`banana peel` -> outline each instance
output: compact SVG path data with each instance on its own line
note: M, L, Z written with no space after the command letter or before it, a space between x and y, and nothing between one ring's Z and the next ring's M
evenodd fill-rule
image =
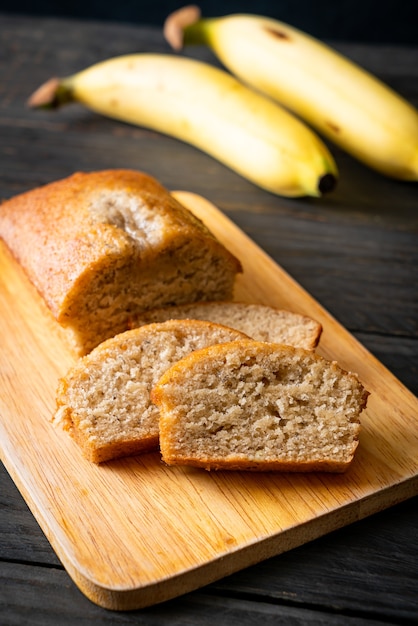
M172 54L140 53L107 59L69 77L50 79L27 100L31 108L58 108L71 102L77 102L99 114L160 132L186 142L207 153L258 186L275 194L290 197L310 196L318 197L334 189L338 176L337 166L327 146L310 128L278 104L243 84L229 73L206 63Z
M164 35L174 50L180 51L184 46L197 44L209 46L224 66L246 84L270 97L297 115L322 135L371 168L391 178L408 181L418 181L418 111L414 106L374 76L320 41L285 23L258 15L234 14L217 18L202 18L199 7L191 4L169 15L164 25Z

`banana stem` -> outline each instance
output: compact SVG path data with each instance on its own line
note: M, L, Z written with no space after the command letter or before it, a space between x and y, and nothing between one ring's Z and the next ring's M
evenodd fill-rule
M209 44L209 30L207 26L211 19L201 20L201 13L200 8L195 5L188 5L177 10L172 13L166 18L163 29L164 37L174 50L179 51L186 45Z
M37 108L54 109L73 101L73 92L70 81L62 80L56 78L52 78L40 86L30 97L27 102L27 105L31 108Z

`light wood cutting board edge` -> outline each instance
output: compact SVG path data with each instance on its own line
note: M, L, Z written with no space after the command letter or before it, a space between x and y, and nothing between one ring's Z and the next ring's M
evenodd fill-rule
M238 544L225 547L204 562L178 571L149 584L134 584L120 588L99 584L70 557L65 545L52 528L50 517L36 498L36 489L26 471L24 457L16 458L15 451L5 444L2 452L5 465L69 574L84 594L94 602L109 609L126 610L148 606L190 591L271 556L286 551L338 528L418 494L418 481L417 454L414 463L408 456L403 466L399 466L398 459L389 460L388 474L381 482L359 496L310 519L281 531ZM324 330L319 351L329 358L336 358L343 366L359 373L361 379L372 394L369 412L379 414L379 402L375 404L373 397L398 408L404 419L417 415L418 400L353 337L285 272L280 268L227 218L205 199L188 192L172 192L175 196L206 222L211 229L244 263L244 275L238 279L236 299L275 305L301 312L316 318L323 324ZM409 439L411 454L418 437L416 420ZM400 443L405 446L405 435Z

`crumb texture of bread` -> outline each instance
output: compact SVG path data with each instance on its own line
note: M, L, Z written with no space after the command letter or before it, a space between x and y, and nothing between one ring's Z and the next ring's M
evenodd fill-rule
M358 444L360 425L359 417L367 402L368 393L354 374L344 371L334 362L328 361L311 351L277 344L252 341L240 341L195 351L168 369L154 388L151 397L160 409L160 446L163 459L168 465L179 464L192 465L209 469L226 469L343 472L349 467Z
M78 173L11 198L0 205L0 235L41 295L55 318L67 331L68 339L76 354L83 355L104 340L128 329L131 317L148 309L203 300L217 300L232 297L236 274L242 270L240 263L214 236L202 222L183 206L156 180L147 174L131 170L106 170L97 172Z
M91 353L80 359L59 383L56 397L57 409L53 421L69 432L80 446L86 458L97 463L158 448L159 434L159 411L150 399L150 391L166 369L192 351L219 342L227 342L246 339L246 335L230 328L204 321L175 320L145 326L125 332L100 344Z
M322 331L321 324L308 316L265 305L237 302L203 302L167 307L148 311L132 319L130 327L134 327L153 322L161 322L170 319L200 319L222 324L239 330L258 341L281 343L307 349L313 349L318 345Z

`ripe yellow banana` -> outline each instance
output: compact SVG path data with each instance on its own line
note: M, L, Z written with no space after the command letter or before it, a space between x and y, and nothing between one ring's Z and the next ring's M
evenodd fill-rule
M247 84L276 100L298 115L321 133L368 166L390 177L414 181L418 180L418 112L412 105L376 78L329 47L300 31L279 21L254 15L230 15L225 17L201 19L198 7L189 6L174 13L167 18L164 29L166 38L176 50L187 44L204 44L210 46L224 66Z
M52 107L75 101L103 115L155 130L185 141L206 152L262 188L283 196L319 196L333 188L337 179L337 170L333 158L321 140L303 123L269 99L245 86L227 72L202 62L173 55L142 53L113 58L97 64L67 78L53 79L38 89L29 100L28 105L34 107Z

